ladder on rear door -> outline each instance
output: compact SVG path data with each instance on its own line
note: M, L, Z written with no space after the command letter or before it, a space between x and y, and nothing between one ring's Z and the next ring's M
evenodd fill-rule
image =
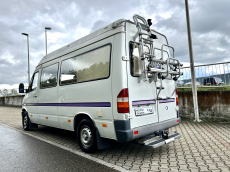
M139 77L139 84L142 80L145 82L149 80L150 84L152 81L157 82L157 78L160 79L160 87L157 87L159 90L157 94L157 99L160 99L159 95L162 89L164 89L164 88L161 81L165 79L170 75L174 77L170 77L175 81L175 88L171 95L168 96L170 97L173 95L175 91L177 86L176 82L181 75L183 75L179 68L183 66L175 57L174 48L168 45L164 44L162 45L161 50L161 57L160 59L156 59L156 58L154 50L154 39L158 39L157 36L153 34L150 28L151 24L152 24L150 19L148 19L148 22L142 17L136 14L133 17L135 23L137 28L137 32L133 38L134 41L139 37L140 54L142 63L142 73ZM166 61L163 58L164 47L172 48L173 52L173 58L168 57ZM143 46L149 45L149 49L150 49L149 53L144 52L143 50ZM161 66L166 65L166 69L165 69ZM148 62L146 65L146 58Z

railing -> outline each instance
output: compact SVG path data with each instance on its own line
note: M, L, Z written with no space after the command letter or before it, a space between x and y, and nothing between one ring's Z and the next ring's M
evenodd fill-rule
M200 65L196 65L195 67L195 71L196 77L197 87L230 87L230 62L222 62L224 63L219 63ZM191 87L191 72L190 67L182 67L181 70L183 72L183 76L180 77L178 83L178 87Z

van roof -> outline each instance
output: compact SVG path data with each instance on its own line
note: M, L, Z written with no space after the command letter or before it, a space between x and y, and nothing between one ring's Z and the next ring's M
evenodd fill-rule
M50 61L54 59L62 56L69 53L77 50L95 42L110 36L120 32L125 32L125 28L124 25L120 24L117 28L113 29L112 26L115 23L121 23L125 21L127 19L120 19L116 21L94 32L75 41L56 50L50 53L43 57L36 68L40 68L40 64L41 65L46 62Z
M47 62L63 56L77 50L87 46L94 43L98 41L106 38L121 32L126 32L124 22L128 22L135 25L135 23L129 20L124 19L120 19L96 31L77 40L58 49L48 54L42 58L38 65L37 65L35 70L39 69L41 66L43 64ZM168 43L168 41L166 36L164 35L163 34L151 29L156 34L157 34L159 40L159 36L164 37L166 41L167 45ZM117 26L114 30L113 26L114 24L118 24L118 28Z

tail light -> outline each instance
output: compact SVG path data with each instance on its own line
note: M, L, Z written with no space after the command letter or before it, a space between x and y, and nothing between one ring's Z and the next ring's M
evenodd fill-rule
M177 88L175 92L176 92L176 104L178 107L178 95Z
M122 89L118 95L117 98L117 107L118 113L129 113L129 103L128 92L128 88L124 88L126 89Z

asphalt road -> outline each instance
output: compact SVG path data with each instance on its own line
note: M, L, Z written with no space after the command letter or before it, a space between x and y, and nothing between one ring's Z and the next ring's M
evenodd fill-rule
M113 172L117 171L113 169L75 154L50 144L29 136L4 126L0 125L0 172L15 172L19 171L28 172L26 171L32 172L36 171L37 172L41 171L43 172L47 171L51 172L53 171L57 172L62 171L74 171L78 172L83 171L91 172L89 171L98 172Z

